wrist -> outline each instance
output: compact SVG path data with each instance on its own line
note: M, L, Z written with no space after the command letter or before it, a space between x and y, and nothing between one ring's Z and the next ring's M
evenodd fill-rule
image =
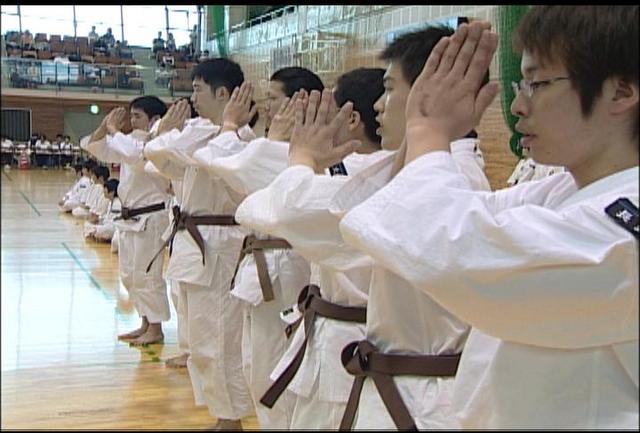
M295 151L290 154L289 161L289 166L299 165L303 165L311 168L314 172L318 172L317 164L314 157L304 152L295 152Z
M223 130L232 131L230 130L236 131L239 129L239 125L236 123L235 122L226 120L227 121L223 121L222 128Z
M405 136L407 144L405 159L404 165L427 153L438 151L443 151L450 152L450 145L451 139L449 135L441 128L432 127L428 125L420 124L422 125L407 125L406 135Z

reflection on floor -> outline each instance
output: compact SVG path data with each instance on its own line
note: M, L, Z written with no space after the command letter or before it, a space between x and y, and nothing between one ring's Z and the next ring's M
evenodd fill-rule
M139 326L139 318L118 278L117 255L110 253L109 244L83 240L81 223L71 216L60 214L56 203L73 182L73 172L61 170L14 170L1 173L1 333L2 397L1 425L2 429L202 429L216 422L204 407L195 407L187 369L167 369L162 361L178 354L175 312L172 305L172 320L165 324L165 344L136 348L117 340L117 335ZM258 428L256 417L243 420L244 428Z

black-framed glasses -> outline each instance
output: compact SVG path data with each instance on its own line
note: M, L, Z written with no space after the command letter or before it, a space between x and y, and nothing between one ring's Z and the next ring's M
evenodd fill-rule
M557 81L564 80L570 80L570 77L558 77L547 80L534 81L522 79L518 82L513 81L511 84L513 90L516 97L522 90L528 98L532 97L536 90L544 86L549 85Z

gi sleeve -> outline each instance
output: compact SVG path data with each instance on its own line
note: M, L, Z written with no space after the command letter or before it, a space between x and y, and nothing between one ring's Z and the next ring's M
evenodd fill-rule
M634 238L611 223L599 208L584 205L571 206L558 210L546 207L547 197L537 197L522 205L516 205L527 193L521 188L511 200L505 190L497 204L493 194L471 190L467 181L456 169L452 156L446 152L433 152L411 162L385 187L345 215L339 227L346 242L370 254L378 263L406 279L462 320L494 337L519 343L564 349L577 349L638 339L638 253ZM575 184L561 174L544 179L569 192L575 190ZM532 192L544 191L537 182Z

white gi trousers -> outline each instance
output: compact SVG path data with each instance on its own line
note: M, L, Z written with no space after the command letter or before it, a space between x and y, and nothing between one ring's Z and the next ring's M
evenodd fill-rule
M170 311L166 284L162 274L164 256L160 255L154 262L148 274L145 269L157 251L161 248L163 243L161 237L168 224L168 218L166 210L149 214L145 228L141 231L119 230L119 262L120 274L123 284L127 290L140 316L146 316L151 324L170 320Z

